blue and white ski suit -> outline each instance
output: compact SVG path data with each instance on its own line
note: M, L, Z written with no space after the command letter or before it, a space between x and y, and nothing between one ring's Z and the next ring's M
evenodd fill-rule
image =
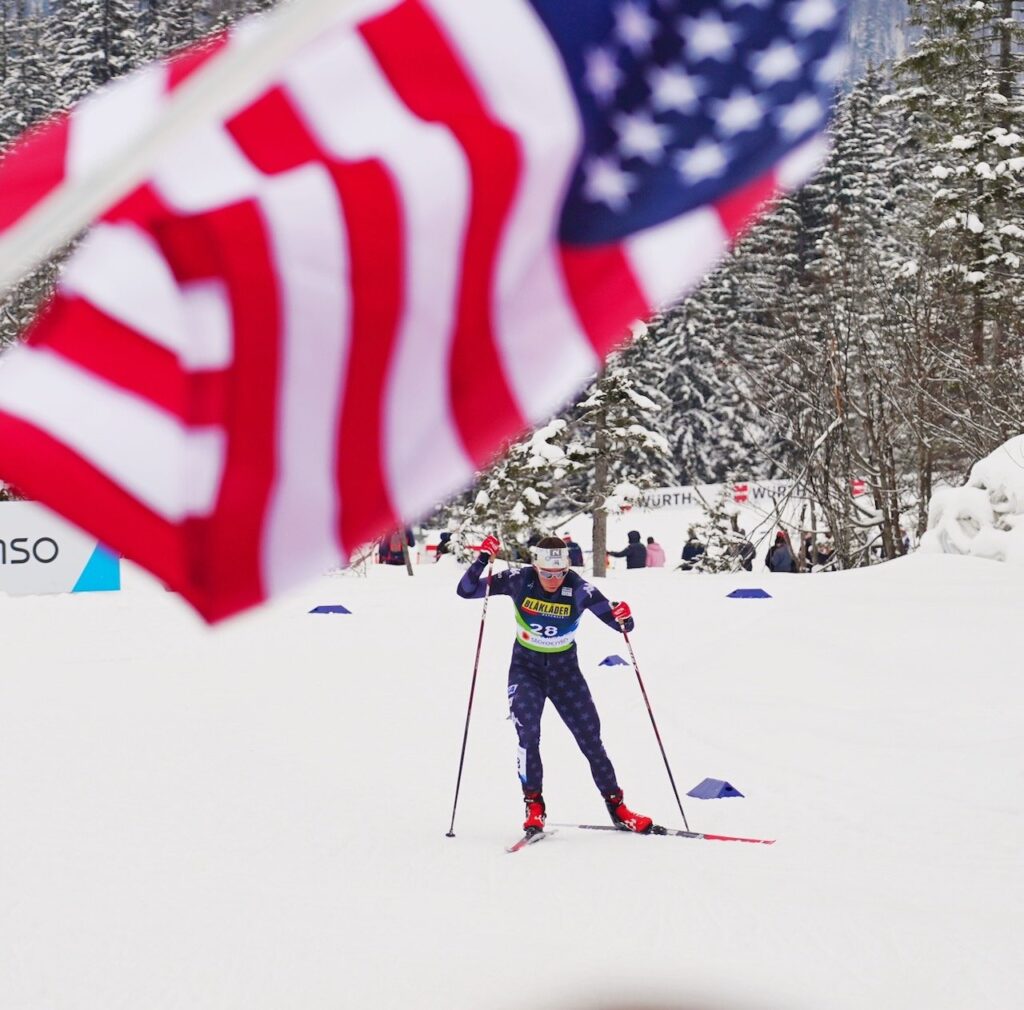
M543 771L539 748L541 716L546 699L550 699L589 763L595 784L603 795L619 791L615 773L600 737L600 720L589 689L578 664L575 637L583 610L589 610L615 631L621 631L605 595L575 572L569 570L562 585L552 593L546 592L533 566L503 571L491 577L491 595L507 595L513 598L517 628L509 672L508 691L511 716L519 738L518 772L525 791L542 791ZM486 591L485 569L488 556L482 555L465 572L456 590L462 598L482 598ZM629 617L625 623L625 631L633 631L633 620Z

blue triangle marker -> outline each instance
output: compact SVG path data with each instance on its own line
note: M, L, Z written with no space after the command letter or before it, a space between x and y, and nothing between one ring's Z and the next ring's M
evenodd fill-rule
M686 794L689 796L703 799L741 797L745 795L740 792L727 781L710 778L706 778Z
M751 588L749 589L743 588L734 590L727 595L727 598L735 598L739 599L744 598L771 598L770 594L759 588Z
M310 613L326 613L351 614L351 611L341 605L319 605L311 609Z
M71 592L104 591L115 591L121 589L119 557L98 543L73 587Z
M614 654L608 656L597 665L607 666L622 665L628 665L628 663L620 656Z

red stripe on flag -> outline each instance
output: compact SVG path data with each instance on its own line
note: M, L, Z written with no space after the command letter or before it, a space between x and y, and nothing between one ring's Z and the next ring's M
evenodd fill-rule
M650 308L621 248L617 243L598 246L560 246L560 253L563 273L568 290L583 329L595 350L602 358L614 347L625 341L629 324L648 315Z
M189 543L196 546L188 564L198 592L206 598L216 586L217 612L202 611L211 621L259 602L265 597L261 577L262 531L277 460L276 411L280 356L279 335L280 311L276 278L261 216L255 204L247 202L205 214L191 222L221 265L220 275L227 285L232 314L234 341L230 388L224 421L228 436L225 468L215 513L209 520L191 520Z
M219 423L223 416L227 377L221 371L186 374L174 353L139 334L82 299L57 296L32 326L27 339L35 346L45 346L85 369L131 393L142 397L187 423L198 425Z
M299 119L281 88L276 86L226 122L226 128L244 150L247 157L257 168L269 175L290 170L310 162L321 162L324 156Z
M364 23L360 30L402 101L421 119L446 125L461 146L469 164L472 192L470 217L464 244L457 321L452 348L450 379L453 414L468 455L479 466L490 460L498 443L528 426L509 389L495 339L492 311L498 255L504 224L513 203L521 171L521 153L514 135L490 116L464 67L437 24L418 0L406 0L393 9Z
M68 114L62 114L56 118L29 131L0 163L0 191L4 194L0 204L0 231L8 227L64 180L68 133Z
M190 584L184 563L183 534L181 528L162 519L68 447L29 423L0 410L0 443L4 444L4 471L17 474L17 489L29 497L44 500L48 506L107 544L131 545L123 549L125 556L147 568L163 581L184 593Z
M350 250L351 291L353 296L352 331L338 441L337 486L341 504L340 539L347 554L385 530L398 525L384 468L386 388L389 364L394 348L403 296L403 271L401 206L392 179L380 162L371 161L334 167L332 173L342 201Z
M714 207L729 237L731 243L736 241L753 222L768 202L778 195L778 190L774 170L770 170L739 189L731 192L714 203Z

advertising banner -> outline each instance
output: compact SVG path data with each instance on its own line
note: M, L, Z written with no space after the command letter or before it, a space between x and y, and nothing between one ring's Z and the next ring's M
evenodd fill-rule
M0 592L17 595L116 590L120 588L120 569L119 558L94 540L44 507L32 502L0 501Z
M635 499L634 507L641 510L690 509L718 501L724 494L727 499L741 505L762 503L770 508L778 500L788 496L801 497L794 492L792 480L779 480L735 483L731 485L720 484L658 488L641 492Z

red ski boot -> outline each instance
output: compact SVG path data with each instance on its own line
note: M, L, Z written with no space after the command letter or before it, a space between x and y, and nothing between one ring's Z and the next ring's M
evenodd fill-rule
M651 818L631 811L623 802L623 795L621 790L604 796L607 808L613 824L621 829L641 833L647 833L651 831L653 823Z
M526 818L523 824L524 831L528 832L543 831L545 822L546 810L544 801L541 792L524 792L524 800L526 807Z

